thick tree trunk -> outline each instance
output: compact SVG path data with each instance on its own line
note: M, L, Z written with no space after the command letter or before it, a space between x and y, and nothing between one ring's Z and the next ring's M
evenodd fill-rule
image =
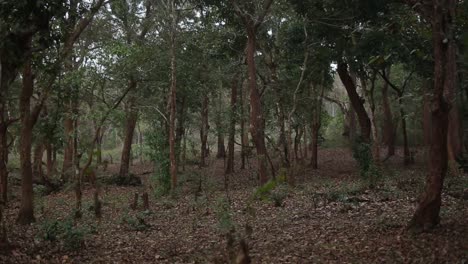
M247 51L248 79L250 94L250 103L251 107L250 112L250 130L256 149L259 180L261 185L265 184L268 180L267 169L267 153L264 136L264 121L260 95L257 88L256 75L255 55L256 49L256 30L251 26L247 26L247 36L248 34Z
M138 110L133 109L134 105L134 98L130 98L130 103L127 111L125 129L125 137L121 157L121 161L119 175L121 177L129 177L129 171L131 156L132 145L133 141L135 128L138 118ZM130 83L132 91L136 86L136 82L132 81Z
M344 85L352 105L358 117L359 124L361 129L361 136L365 142L371 142L371 123L368 115L365 109L364 105L364 101L359 95L356 90L356 86L348 72L348 65L344 62L339 62L337 70L341 80Z
M208 155L207 143L209 126L208 121L208 107L209 101L208 96L204 96L201 109L201 119L200 138L201 142L200 161L200 166L204 168L207 164L206 163L206 158Z
M456 45L454 37L454 32L455 12L457 1L453 0L439 1L441 0L433 0L430 11L431 17L434 54L434 80L433 95L431 107L432 118L431 131L431 139L429 165L429 173L427 178L425 190L422 196L415 213L409 225L410 228L424 230L429 229L437 225L440 220L441 195L448 164L447 140L449 121L449 112L451 101L447 98L455 86L457 68L456 63Z
M30 110L31 105L30 101L33 94L34 83L30 60L25 65L23 72L23 82L19 105L20 109L21 126L20 139L20 166L22 178L21 198L21 202L19 214L17 220L18 223L26 225L35 221L34 215L33 190L33 179L31 159L32 139L33 133L32 135L33 122Z
M238 84L239 72L233 78L231 86L231 90L230 111L230 125L229 129L228 150L226 164L225 174L234 173L234 165L235 143L237 108L237 94Z

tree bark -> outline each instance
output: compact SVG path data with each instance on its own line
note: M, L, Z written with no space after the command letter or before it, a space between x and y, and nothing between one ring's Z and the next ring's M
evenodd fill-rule
M251 107L250 112L250 130L256 149L259 180L261 185L265 184L268 180L267 169L267 152L265 143L263 111L262 110L260 94L257 88L256 75L255 55L256 47L256 31L252 26L247 25L247 34L248 36L247 47L248 80L250 93L250 103Z
M30 111L31 103L31 98L33 94L34 84L34 79L31 68L31 62L29 61L24 65L23 76L23 83L21 92L19 105L20 109L21 128L20 137L20 152L21 174L22 178L21 191L22 189L20 210L18 215L17 222L24 225L29 224L35 221L34 212L33 177L31 160L32 138L32 130L34 121Z
M365 109L364 105L364 101L359 95L356 90L356 86L348 72L348 65L344 62L339 62L337 70L341 80L344 85L347 92L352 105L358 117L358 121L361 129L361 136L365 142L371 142L371 123L368 115Z
M1 195L0 197L1 199L0 204L5 203L8 201L8 197L7 193L8 189L8 172L7 168L8 154L7 131L7 127L6 122L2 121L1 123L0 121L0 191ZM0 113L2 116L3 114L4 113Z
M383 130L382 141L387 147L387 157L392 157L395 153L395 130L393 122L393 116L389 99L388 90L389 86L387 82L384 82L382 89L382 97L383 119ZM387 75L390 76L390 67L387 71Z
M37 143L34 149L33 154L33 176L35 176L42 183L46 183L43 170L42 167L42 161L44 150L44 145L41 143Z
M129 104L127 110L125 129L125 137L121 157L121 161L119 175L121 177L129 177L129 171L131 156L132 145L133 141L135 128L138 118L138 110L134 109L135 105L135 99L132 95L129 99ZM134 90L138 84L133 80L131 80L129 84L130 88L128 89Z
M456 61L456 43L454 37L454 31L455 13L457 2L456 0L433 0L431 7L427 9L432 26L432 32L434 52L434 80L433 95L431 107L431 117L432 121L431 128L431 139L429 165L429 172L426 183L425 189L417 208L409 224L410 228L418 230L426 230L432 228L438 224L440 220L441 195L448 164L447 140L449 121L449 111L451 104L449 93L454 90L457 70Z
M201 110L201 119L200 138L201 142L200 161L200 166L204 168L207 164L206 163L206 158L208 155L207 146L208 132L209 128L208 119L208 108L209 100L208 96L204 95Z
M62 169L62 178L64 181L68 181L69 177L71 174L73 155L73 116L72 116L75 111L72 110L72 103L70 98L70 103L68 109L66 116L65 114L64 125L65 138L66 144L64 150L64 155Z
M238 83L239 73L236 73L232 81L231 87L230 114L230 125L229 129L228 150L225 174L234 173L234 165L235 143L237 108L237 95Z
M317 124L314 120L311 124L311 158L310 167L313 169L318 169L318 138L319 134L320 124Z
M171 76L169 96L169 152L170 164L171 186L171 190L174 191L177 185L177 163L176 156L175 141L176 101L176 89L177 85L176 74L176 39L177 21L177 17L174 0L171 0L170 3L171 20L170 43L170 62Z

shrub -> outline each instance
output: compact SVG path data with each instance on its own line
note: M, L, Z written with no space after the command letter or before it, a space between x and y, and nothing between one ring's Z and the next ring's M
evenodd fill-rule
M143 231L147 230L150 226L147 222L146 224L145 216L150 213L147 213L144 212L136 215L130 215L127 213L124 214L121 220L121 223L128 227L130 230L135 231Z
M230 206L227 200L223 198L218 201L215 208L216 214L218 221L218 227L222 234L227 234L236 229L232 218L230 207Z
M353 152L353 158L357 161L359 168L360 174L363 180L368 183L369 187L374 187L377 182L381 177L381 173L379 169L376 165L373 160L371 148L373 146L369 143L364 141L362 137L358 137L354 143L352 148Z
M151 179L154 186L154 195L157 197L168 195L171 187L170 170L169 147L168 141L165 133L161 133L157 131L153 131L153 132L149 134L147 142L148 146L148 150L147 154L151 160L155 162L156 167L155 172Z
M280 170L279 174L276 178L271 180L262 186L256 189L253 198L261 200L265 201L268 200L275 202L275 206L281 206L283 201L287 195L287 189L285 185L287 177L285 170Z
M71 219L63 221L53 220L54 221L46 220L44 221L39 228L42 239L53 242L60 241L62 242L65 249L68 250L75 250L79 249L83 246L85 237L89 232L87 228L75 226L72 220Z

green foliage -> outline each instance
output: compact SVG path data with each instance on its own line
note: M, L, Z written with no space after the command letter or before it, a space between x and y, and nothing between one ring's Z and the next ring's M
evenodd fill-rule
M148 136L147 144L149 150L147 154L151 160L155 162L155 172L151 178L154 185L154 196L159 197L169 194L171 186L170 171L169 146L167 138L165 134L158 131L152 131Z
M135 231L144 231L146 230L151 226L146 222L145 218L147 214L150 214L147 212L142 212L136 215L129 215L127 211L122 217L120 222L129 228L130 230Z
M57 220L46 220L39 225L40 233L40 237L44 240L53 242L60 241L63 245L64 249L69 250L76 250L80 249L83 245L86 234L90 233L91 229L83 227L79 227L74 225L73 220L69 219L63 221Z
M219 200L218 199L215 210L218 221L218 227L221 233L223 234L227 234L234 230L235 229L235 225L232 218L232 214L231 212L230 205L227 199L223 198Z
M279 204L281 205L283 201L287 194L284 189L287 178L286 171L285 169L281 169L278 176L276 178L269 181L262 186L257 188L253 196L255 200L256 199L263 200L263 201L270 200L274 201L275 205Z
M362 179L368 183L370 187L374 187L377 182L381 177L381 173L379 169L376 165L373 160L371 148L372 146L370 143L366 142L359 136L354 143L352 148L353 152L353 158L357 161Z
M328 124L324 126L323 133L324 138L326 139L322 145L323 147L327 147L331 148L336 147L341 147L348 146L349 144L347 138L343 136L344 119L344 115L339 115L334 117L330 117Z

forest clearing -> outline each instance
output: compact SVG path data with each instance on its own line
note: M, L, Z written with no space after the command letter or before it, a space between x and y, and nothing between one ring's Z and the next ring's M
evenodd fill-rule
M468 51L468 2L463 0L150 0L0 0L0 263L440 263L468 263Z

